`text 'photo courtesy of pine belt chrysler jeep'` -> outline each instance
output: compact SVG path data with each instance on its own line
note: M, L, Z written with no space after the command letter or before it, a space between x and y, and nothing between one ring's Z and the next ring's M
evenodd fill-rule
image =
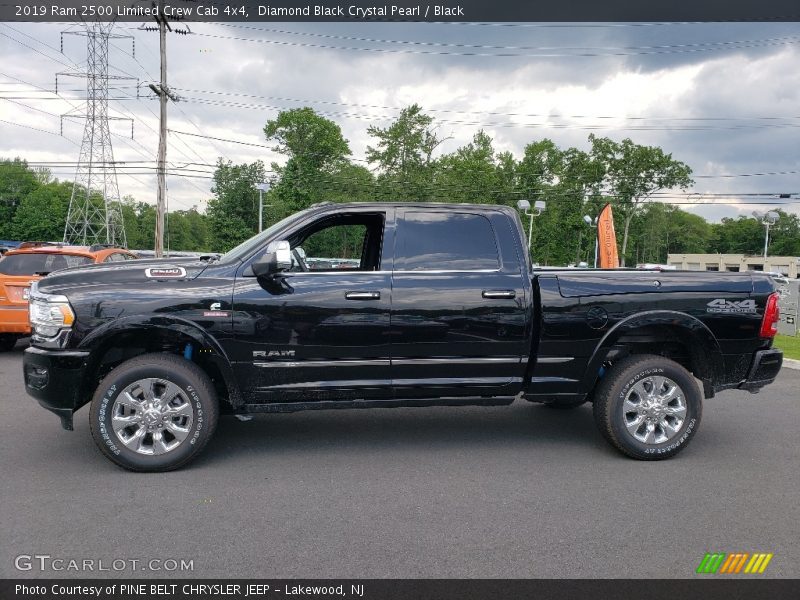
M180 263L146 260L68 269L41 279L30 292L32 343L23 356L26 391L61 418L63 428L72 429L73 413L88 402L91 433L102 452L117 465L136 471L163 471L180 467L195 457L212 437L219 415L320 409L419 406L508 405L518 398L566 409L591 401L597 426L611 444L630 458L655 461L676 455L698 434L703 400L731 387L755 392L774 381L782 365L782 352L771 347L778 320L777 294L769 276L752 273L569 269L533 269L517 212L504 206L391 203L338 204L324 203L294 214L221 256Z

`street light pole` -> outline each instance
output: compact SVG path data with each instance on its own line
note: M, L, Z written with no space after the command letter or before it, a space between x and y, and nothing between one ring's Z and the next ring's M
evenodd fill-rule
M528 245L529 257L531 253L532 235L532 228L533 218L542 214L546 207L546 203L543 201L535 201L533 207L536 213L531 212L531 206L530 201L524 199L517 201L517 208L529 217Z
M263 182L256 185L256 187L259 191L259 205L258 228L258 232L261 233L263 228L263 192L270 190L270 184L267 182Z
M754 210L753 215L757 218L763 218L762 223L765 227L765 235L764 252L763 256L766 261L768 254L769 230L770 226L775 224L779 219L779 214L774 211L769 211L762 215L762 214Z
M531 212L527 211L529 212L524 213L529 216L529 222L528 241L528 245L529 255L531 250L532 236L532 230L533 216L534 216Z
M595 240L594 263L594 268L597 268L598 255L599 247L598 220L598 216L593 219L588 215L584 215L583 219L586 224L595 229Z

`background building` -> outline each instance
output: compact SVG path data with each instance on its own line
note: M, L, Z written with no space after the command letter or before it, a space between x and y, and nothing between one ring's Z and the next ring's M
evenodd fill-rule
M766 257L755 255L733 254L668 254L668 264L682 270L725 271L764 271L780 273L792 279L800 277L800 258L785 256L770 256Z

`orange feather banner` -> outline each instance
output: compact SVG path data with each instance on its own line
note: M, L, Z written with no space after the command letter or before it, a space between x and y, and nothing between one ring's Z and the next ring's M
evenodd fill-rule
M598 216L597 230L599 250L599 268L619 268L619 259L611 204L607 203Z

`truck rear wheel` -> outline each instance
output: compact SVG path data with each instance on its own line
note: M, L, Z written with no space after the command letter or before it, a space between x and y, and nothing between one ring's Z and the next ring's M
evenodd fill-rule
M185 465L201 451L213 434L218 418L218 404L214 387L205 373L195 364L175 355L155 353L139 356L123 363L114 369L102 380L93 397L90 413L90 424L93 438L103 454L117 465L133 471L146 472L170 471Z
M632 355L615 363L597 388L593 405L595 422L603 435L613 446L628 456L641 460L660 460L672 457L685 448L697 432L702 412L702 397L699 387L691 374L679 364L664 357L652 355Z

